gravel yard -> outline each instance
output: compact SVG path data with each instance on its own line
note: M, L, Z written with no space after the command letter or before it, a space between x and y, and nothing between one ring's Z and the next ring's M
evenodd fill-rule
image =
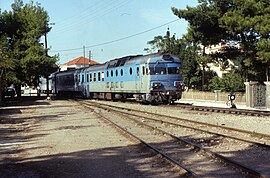
M0 110L0 162L1 160L0 175L1 178L51 177L126 177L180 177L179 173L170 165L165 162L161 162L158 157L142 146L132 142L120 134L113 128L104 123L92 113L74 102L62 100L53 101L41 100L35 101L27 101L20 103L15 106L2 107Z

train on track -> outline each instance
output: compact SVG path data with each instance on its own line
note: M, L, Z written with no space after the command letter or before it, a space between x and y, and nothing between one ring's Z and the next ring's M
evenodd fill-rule
M134 98L138 101L144 103L172 103L177 100L181 99L182 91L182 66L179 58L173 55L166 53L155 53L153 54L128 56L108 61L102 64L93 65L78 69L56 72L50 75L52 93L58 96L81 96L85 98L112 100L124 100L128 98Z

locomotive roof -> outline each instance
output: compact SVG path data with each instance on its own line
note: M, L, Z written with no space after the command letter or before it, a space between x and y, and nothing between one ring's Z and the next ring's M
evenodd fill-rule
M147 63L150 58L153 58L162 56L163 59L169 61L175 61L176 58L179 63L179 59L174 57L171 55L167 53L161 52L157 53L156 53L145 55L135 55L127 56L111 60L106 62L102 64L95 64L97 65L90 66L82 70L88 71L97 70L101 69L100 70L117 67L122 66L129 64L142 63ZM139 59L141 60L138 60Z

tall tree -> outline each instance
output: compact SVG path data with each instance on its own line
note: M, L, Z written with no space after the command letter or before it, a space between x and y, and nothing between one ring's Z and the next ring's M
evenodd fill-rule
M234 41L235 42L240 42L241 50L237 50L233 52L234 56L231 55L231 51L222 55L224 57L228 54L236 59L241 59L240 64L242 64L242 70L246 70L249 74L247 78L261 80L264 73L262 70L263 63L269 64L269 60L270 44L269 40L270 28L269 21L270 13L269 1L267 0L199 0L199 5L195 7L188 7L182 10L180 9L172 8L173 13L179 17L186 19L189 23L189 28L188 33L193 39L193 40L198 42L205 46L223 41L228 42ZM204 49L203 54L204 56Z
M27 84L33 86L38 86L38 80L40 76L48 76L48 74L55 71L56 69L57 56L51 57L47 55L47 51L40 41L41 37L50 31L50 28L48 28L49 17L46 11L41 7L39 3L34 4L32 0L28 4L24 4L22 0L16 0L12 5L12 11L9 12L5 11L0 14L0 24L4 24L0 29L4 35L5 34L11 37L11 42L10 46L12 55L16 62L14 67L16 74L16 80L13 81L13 83L17 84L19 90L21 84Z

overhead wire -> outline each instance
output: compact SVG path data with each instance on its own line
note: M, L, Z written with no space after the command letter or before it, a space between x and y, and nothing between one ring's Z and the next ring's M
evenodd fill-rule
M102 43L91 45L85 46L85 48L90 48L106 45L117 42L130 38L146 33L162 27L168 25L177 21L181 19L178 19L180 18L173 20L163 24L147 30L137 33L124 37L117 39ZM60 52L73 51L78 50L82 50L82 47L78 48L66 49L56 50L49 51L55 53Z
M60 33L74 30L76 28L79 26L83 26L82 25L93 21L98 19L98 18L102 17L107 14L118 8L119 8L131 2L131 0L127 0L121 1L115 0L113 1L108 2L110 3L99 4L99 6L96 6L92 11L91 9L90 13L82 14L77 18L78 20L72 23L60 25L60 28L57 24L57 29L53 31L55 32L53 33Z

